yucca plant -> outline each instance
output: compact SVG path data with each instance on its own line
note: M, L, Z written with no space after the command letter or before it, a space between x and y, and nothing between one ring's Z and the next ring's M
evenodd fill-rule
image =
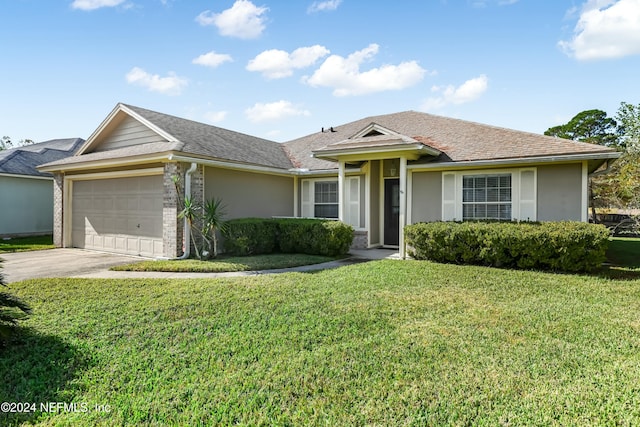
M185 219L189 225L191 239L194 245L195 250L197 258L201 260L201 255L198 247L197 242L194 237L195 225L197 221L201 216L199 212L202 208L194 202L191 197L188 196L183 199L183 209L179 212L178 217L181 219Z
M0 346L8 340L14 332L19 320L24 318L31 313L31 308L25 303L18 298L6 292L0 292ZM0 271L0 286L6 287L1 270ZM0 257L0 270L2 267L2 260Z
M218 198L214 198L206 201L203 207L202 228L202 234L209 247L209 252L214 259L218 254L218 247L217 232L224 232L226 228L226 224L223 219L225 215L225 207L222 203L222 200Z

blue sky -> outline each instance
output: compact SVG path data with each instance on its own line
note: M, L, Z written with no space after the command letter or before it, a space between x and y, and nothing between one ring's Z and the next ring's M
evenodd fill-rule
M0 3L0 14L3 18L0 124L0 136L39 141L56 138L89 137L118 101L282 142L367 116L409 110L415 110L537 133L567 121L581 110L599 108L614 116L621 102L640 104L640 0L426 0L422 1L300 0L5 0Z

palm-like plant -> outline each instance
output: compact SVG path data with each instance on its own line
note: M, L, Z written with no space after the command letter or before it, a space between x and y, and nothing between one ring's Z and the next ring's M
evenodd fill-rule
M25 303L18 298L6 292L0 292L0 344L11 336L19 320L23 319L27 315L31 313L31 308ZM7 286L4 282L4 277L0 271L0 286ZM2 268L2 260L0 257L0 268Z
M225 207L222 203L222 200L218 198L214 198L206 201L203 207L203 222L202 233L204 240L208 243L209 251L215 259L218 254L218 248L217 231L222 232L226 229L226 224L223 219L225 215Z
M194 203L191 197L188 196L184 198L183 204L183 208L181 212L179 212L178 217L186 220L189 225L191 239L194 244L195 249L197 258L201 260L201 257L196 240L194 238L194 225L200 216L199 211L202 209L195 203Z

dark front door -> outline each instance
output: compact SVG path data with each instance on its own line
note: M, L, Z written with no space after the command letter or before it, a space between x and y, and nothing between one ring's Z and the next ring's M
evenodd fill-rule
M386 179L384 186L384 245L396 246L399 245L399 222L400 204L399 183L399 179Z

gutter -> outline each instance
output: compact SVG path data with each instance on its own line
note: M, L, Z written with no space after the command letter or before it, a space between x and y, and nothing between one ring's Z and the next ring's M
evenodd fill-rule
M596 153L588 154L566 155L531 157L512 159L487 160L471 161L449 162L444 162L417 164L412 164L407 166L408 170L423 169L445 169L450 170L471 168L484 167L489 167L501 165L512 165L538 163L550 163L571 162L587 160L610 159L616 159L620 157L622 153L618 152L610 152L608 153Z
M190 243L191 228L185 216L183 227L183 235L184 249L183 254L179 257L173 259L178 260L183 260L189 258L190 254L190 249L191 241ZM191 163L191 167L186 171L185 176L185 186L184 190L185 194L185 198L191 195L191 175L195 171L197 167L197 163L193 162L195 163Z

